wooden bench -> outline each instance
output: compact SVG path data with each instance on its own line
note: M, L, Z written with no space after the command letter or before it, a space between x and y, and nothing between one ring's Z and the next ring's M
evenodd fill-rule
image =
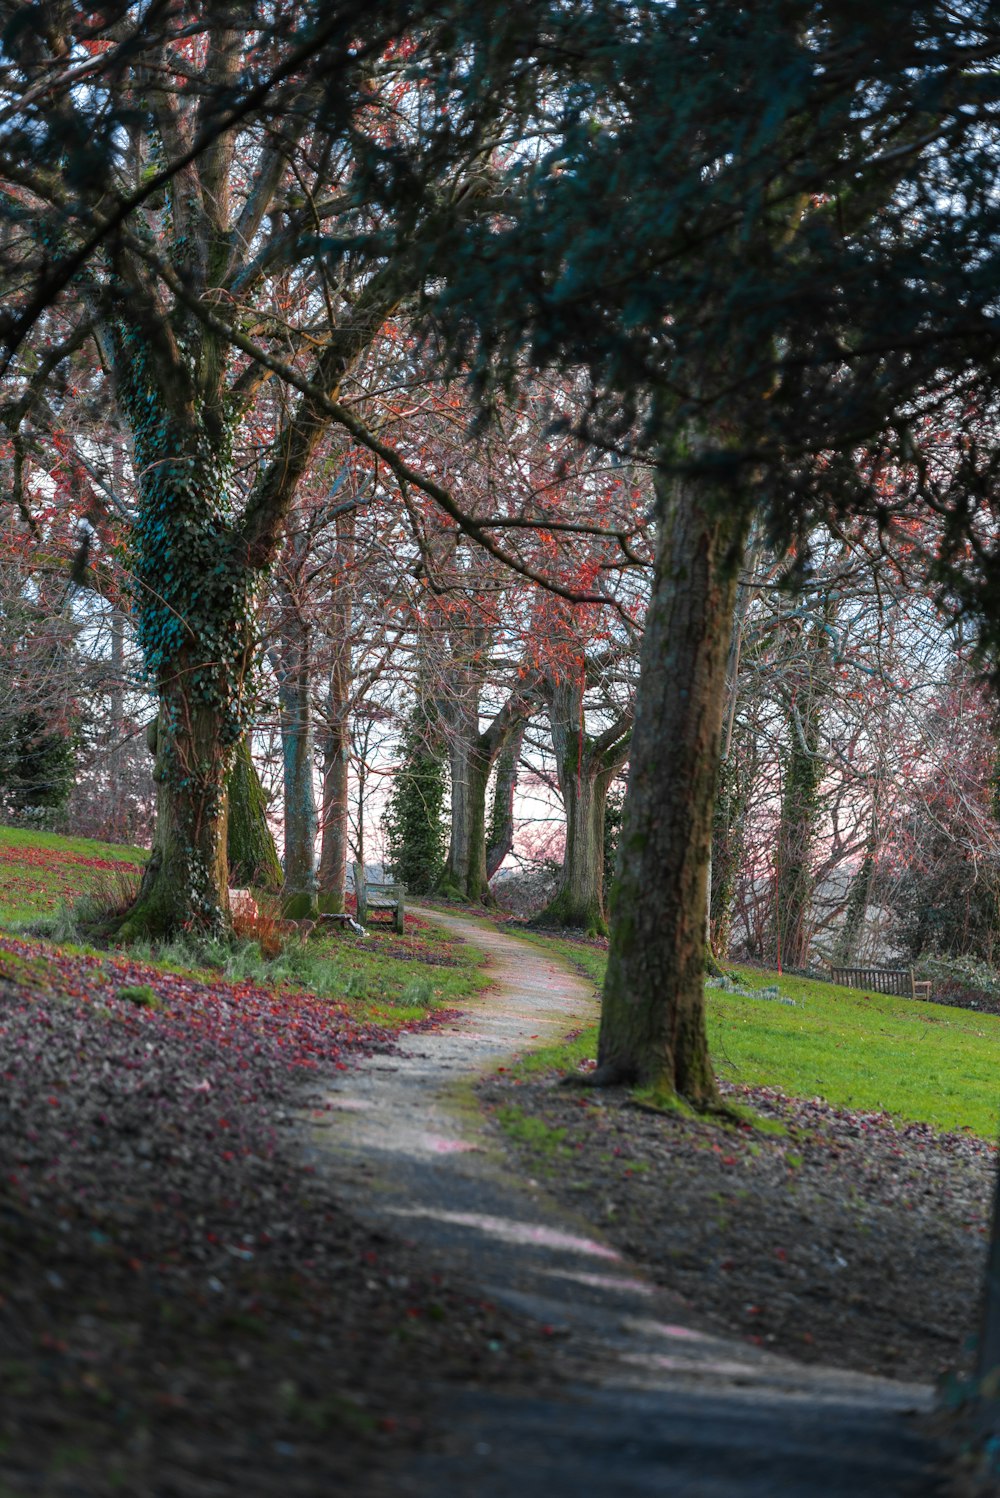
M362 865L356 863L352 865L357 906L357 920L364 927L371 912L386 912L392 916L396 932L402 934L404 930L404 915L405 885L396 882L374 881L367 879Z
M927 1000L931 999L932 983L925 980L915 980L914 969L860 968L830 967L830 980L835 983L854 988L863 988L884 994L908 997L914 999Z

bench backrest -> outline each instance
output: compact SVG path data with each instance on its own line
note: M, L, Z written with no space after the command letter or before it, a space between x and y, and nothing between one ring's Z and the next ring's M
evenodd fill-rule
M866 988L886 995L915 997L919 990L929 989L929 985L916 983L913 968L903 970L872 967L864 968L830 967L831 982L855 988Z
M374 907L380 910L391 909L394 913L396 930L403 931L405 885L395 882L368 880L362 863L354 862L352 866L357 909L357 920L363 925L367 919L370 897L372 898Z

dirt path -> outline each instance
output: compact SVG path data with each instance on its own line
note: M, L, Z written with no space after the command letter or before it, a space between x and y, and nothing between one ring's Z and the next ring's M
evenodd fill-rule
M488 951L494 987L453 1023L418 1038L408 1056L376 1058L345 1076L332 1094L334 1126L314 1135L316 1158L357 1217L416 1244L450 1281L551 1329L553 1373L567 1376L557 1395L441 1388L436 1412L439 1435L395 1480L395 1491L416 1498L473 1494L480 1498L579 1498L612 1492L619 1498L669 1492L672 1498L876 1498L937 1494L940 1454L918 1429L931 1404L931 1389L786 1361L745 1343L705 1333L685 1303L654 1286L640 1271L531 1181L516 1178L491 1146L467 1088L506 1056L544 1044L593 1019L597 1007L590 986L534 947L459 917L422 910L423 914Z

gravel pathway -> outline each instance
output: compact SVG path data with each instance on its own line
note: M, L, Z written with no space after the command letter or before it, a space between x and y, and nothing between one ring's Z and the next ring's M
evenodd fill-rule
M491 1142L472 1097L471 1084L505 1057L552 1041L593 1019L597 1006L590 985L532 946L463 918L427 910L420 913L488 951L494 986L457 1020L420 1037L407 1056L379 1057L346 1074L330 1097L335 1125L313 1137L314 1161L361 1220L417 1245L429 1265L496 1306L533 1319L551 1336L556 1391L440 1391L434 1441L396 1474L395 1491L403 1495L550 1498L669 1493L672 1498L883 1498L940 1493L940 1453L919 1428L933 1401L930 1387L790 1362L746 1343L706 1332L682 1300L656 1287L635 1265L531 1181L514 1176Z

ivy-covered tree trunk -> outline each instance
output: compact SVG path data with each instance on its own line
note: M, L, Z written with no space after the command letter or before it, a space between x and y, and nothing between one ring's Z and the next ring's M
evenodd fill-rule
M228 805L227 830L228 874L230 883L239 887L255 886L276 892L282 885L282 870L274 839L266 818L267 798L252 758L248 737L244 736L237 746L227 783Z
M616 880L612 896L611 946L603 997L596 1081L646 1083L682 1096L698 1107L712 1104L718 1097L707 1045L703 988L707 878L731 621L746 525L740 515L723 509L727 495L701 492L697 481L678 482L660 524L656 562L641 652L640 681Z
M709 938L712 953L721 962L728 956L731 940L733 909L738 877L743 864L746 845L746 820L753 782L747 766L731 755L721 762L714 816L711 864L711 896Z
M284 795L284 894L286 914L298 918L314 913L317 895L316 846L318 823L313 774L313 742L311 716L310 676L307 662L299 660L281 681L279 689Z
M875 872L875 858L874 839L870 839L866 847L862 862L852 877L848 891L843 924L838 932L833 954L833 965L848 967L853 966L857 959L873 885Z
M152 849L135 905L119 930L123 939L196 931L223 934L228 926L228 877L226 851L226 780L243 727L245 679L250 658L254 575L246 566L228 514L230 463L225 431L213 428L186 400L183 378L165 396L159 371L153 374L154 349L139 337L134 341L128 379L120 385L132 426L134 466L139 477L140 507L133 534L135 606L146 669L158 688L159 711L151 741L157 797L157 819Z
M401 761L395 776L384 819L388 845L389 863L394 878L403 882L410 893L423 894L435 891L444 867L444 832L442 816L445 796L445 756L436 709L420 694L409 717L401 747Z

